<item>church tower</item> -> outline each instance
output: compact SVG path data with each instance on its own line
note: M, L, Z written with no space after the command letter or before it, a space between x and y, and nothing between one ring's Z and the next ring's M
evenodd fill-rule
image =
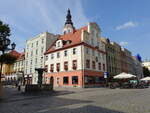
M73 25L72 18L71 20L72 17L70 11L70 9L68 9L67 12L66 20L63 30L63 34L67 34L68 33L73 32L74 28L75 29Z

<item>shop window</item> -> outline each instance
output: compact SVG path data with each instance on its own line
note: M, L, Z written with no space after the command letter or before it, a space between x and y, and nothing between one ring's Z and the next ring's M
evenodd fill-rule
M78 76L72 76L72 84L78 84Z
M63 84L68 84L69 82L69 77L63 77Z

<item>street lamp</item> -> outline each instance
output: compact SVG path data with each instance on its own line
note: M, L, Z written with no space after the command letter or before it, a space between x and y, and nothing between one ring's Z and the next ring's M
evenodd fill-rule
M14 50L16 46L17 45L13 42L11 45L12 49Z

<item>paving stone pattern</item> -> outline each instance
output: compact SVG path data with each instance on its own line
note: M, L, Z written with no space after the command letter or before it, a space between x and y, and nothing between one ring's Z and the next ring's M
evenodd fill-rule
M44 92L33 94L25 94L18 92L16 88L7 88L9 87L5 88L5 94L4 98L0 101L0 113L150 113L150 88L142 89L116 89L96 88L88 88L84 89L78 88L58 88L53 92Z

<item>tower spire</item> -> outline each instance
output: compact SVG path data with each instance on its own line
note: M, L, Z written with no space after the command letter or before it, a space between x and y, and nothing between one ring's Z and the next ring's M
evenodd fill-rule
M67 24L71 24L73 27L73 23L71 18L72 18L70 11L70 9L68 7L67 13L65 25Z
M72 18L71 13L69 8L68 8L66 17L66 21L63 29L63 33L66 34L74 31L75 29L73 25L72 19L70 18Z

